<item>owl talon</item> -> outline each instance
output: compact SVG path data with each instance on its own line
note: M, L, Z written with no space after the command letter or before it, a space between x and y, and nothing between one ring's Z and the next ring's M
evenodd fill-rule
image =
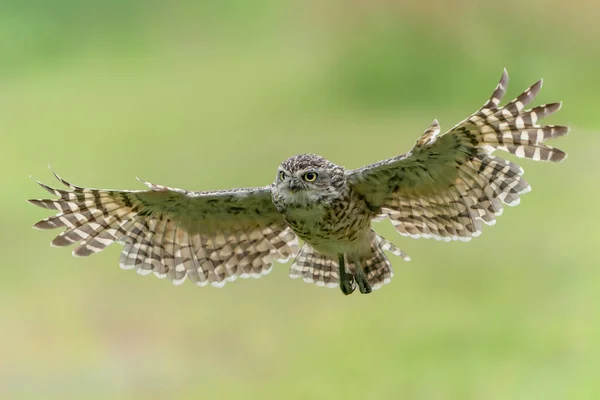
M361 293L363 294L367 294L372 292L372 288L368 281L365 273L361 266L358 258L354 258L353 262L355 266L355 275L354 277Z
M339 264L340 288L343 294L348 295L353 293L356 288L356 282L353 275L347 272L345 266L344 255L342 254L338 256Z
M372 292L372 290L371 286L367 280L365 275L364 272L363 273L357 274L355 278L358 285L359 289L362 294L367 294Z
M346 279L340 281L340 287L343 294L348 295L353 293L356 288L356 283L351 275L347 275Z

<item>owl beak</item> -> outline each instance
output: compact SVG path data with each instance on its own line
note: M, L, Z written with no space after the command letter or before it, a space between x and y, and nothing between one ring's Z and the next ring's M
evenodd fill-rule
M290 191L295 192L301 189L302 188L299 182L295 180L290 180L288 183L288 187Z

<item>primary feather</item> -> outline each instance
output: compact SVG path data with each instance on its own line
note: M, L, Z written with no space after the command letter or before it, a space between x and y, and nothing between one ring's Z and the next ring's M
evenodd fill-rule
M272 204L269 187L203 192L192 192L143 182L150 188L145 191L129 191L86 189L71 184L56 175L57 179L72 190L60 190L38 183L45 189L60 198L53 200L39 199L29 200L34 205L59 211L58 215L47 218L34 225L38 229L67 228L52 241L53 245L61 247L77 243L73 251L74 256L87 256L102 250L113 242L125 244L120 259L120 267L126 269L135 268L141 274L153 273L160 278L167 277L176 284L182 283L186 277L200 286L210 283L218 287L238 277L259 277L269 272L274 260L284 261L296 253L298 246L296 237Z
M529 191L530 187L523 177L523 169L516 164L492 154L497 150L504 150L519 157L540 161L560 162L566 158L566 153L543 143L548 139L568 134L568 126L538 125L540 119L560 110L560 103L541 105L528 110L524 107L532 101L542 85L542 81L537 82L512 101L501 107L500 103L507 89L508 76L505 70L500 81L490 99L476 112L441 136L438 121L433 122L408 153L355 170L347 171L347 180L354 189L363 195L368 203L390 219L398 232L406 236L432 238L443 240L467 240L481 233L482 223L493 224L502 212L503 204L513 206L519 203L521 195Z

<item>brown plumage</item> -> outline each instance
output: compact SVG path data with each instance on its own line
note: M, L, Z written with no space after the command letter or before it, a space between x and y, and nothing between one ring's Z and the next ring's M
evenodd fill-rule
M146 183L149 191L126 191L87 189L75 186L58 177L70 190L60 190L39 184L59 199L29 200L33 204L60 212L35 224L40 229L67 228L51 242L58 247L76 243L73 255L86 256L97 252L114 242L125 244L120 261L121 268L135 268L141 274L153 273L179 284L187 278L201 286L210 283L218 287L238 277L259 277L269 272L274 260L284 261L297 254L289 276L329 287L340 287L345 294L352 293L357 286L363 294L390 282L393 272L384 249L408 260L406 254L371 229L372 220L388 217L399 233L406 236L466 241L480 234L484 224L493 224L505 205L519 204L520 195L531 190L518 165L493 155L496 150L506 151L519 157L540 161L561 162L567 154L543 143L548 139L565 135L569 130L566 126L538 125L540 119L559 110L560 102L525 109L541 88L541 80L501 108L500 102L507 88L508 76L505 70L493 95L479 110L441 136L437 120L431 124L409 153L354 170L347 170L319 156L304 154L292 157L281 164L276 179L270 186L207 192L194 192ZM306 242L300 250L297 236Z

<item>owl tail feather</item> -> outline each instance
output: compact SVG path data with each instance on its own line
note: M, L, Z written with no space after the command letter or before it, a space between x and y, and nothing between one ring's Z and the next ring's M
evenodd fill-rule
M329 257L319 253L311 246L305 243L298 253L290 269L290 278L301 278L308 283L314 283L318 286L323 286L333 288L339 287L339 279L338 262Z
M308 244L304 244L292 265L290 271L290 278L301 278L308 283L314 283L318 286L323 286L333 288L339 288L339 269L337 260L317 252L313 247ZM375 290L390 282L393 275L392 267L390 262L384 252L385 249L400 257L407 261L411 260L409 256L401 250L381 236L374 232L371 244L372 253L369 256L361 260L361 264L371 288ZM356 270L356 266L346 258L346 266L353 275Z
M393 272L391 264L383 250L387 250L406 261L410 261L410 257L400 249L383 237L374 232L374 236L371 245L372 252L370 257L362 260L362 266L372 290L380 289L385 284L390 283L393 276ZM353 264L351 268L355 268Z

